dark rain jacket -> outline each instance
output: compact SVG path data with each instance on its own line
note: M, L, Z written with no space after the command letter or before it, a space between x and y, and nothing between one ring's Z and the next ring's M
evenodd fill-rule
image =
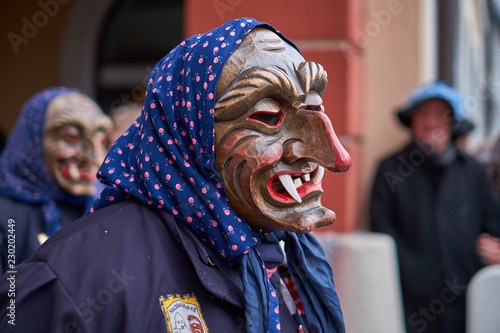
M16 267L16 273L3 275L0 282L0 332L104 332L108 333L169 332L218 332L237 333L246 331L243 288L237 284L237 273L210 253L187 228L176 222L170 213L153 209L130 198L72 222L51 237L26 261ZM298 326L284 304L280 302L281 331L286 332L298 332ZM15 326L8 324L11 320L9 307L11 299L15 299ZM9 289L14 286L15 298L9 296Z
M456 333L465 331L465 300L466 286L473 275L483 266L476 250L476 241L481 232L488 232L498 237L500 233L500 217L498 208L493 199L484 167L471 157L458 150L454 159L447 165L439 165L430 158L430 152L423 147L412 143L401 151L387 158L380 163L373 185L370 210L372 231L387 233L394 237L397 245L407 328L408 332L423 332Z

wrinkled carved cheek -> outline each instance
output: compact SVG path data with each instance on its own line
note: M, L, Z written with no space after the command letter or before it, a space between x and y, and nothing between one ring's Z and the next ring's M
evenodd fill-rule
M58 150L59 150L57 145L55 143L51 142L47 142L44 146L43 153L44 158L47 165L51 165L53 163L57 161Z
M241 193L241 185L239 184L239 180L241 177L241 173L243 168L245 164L245 160L242 161L234 156L229 156L225 161L222 174L223 180L226 186L226 190L228 190L232 196L239 197L239 193Z
M260 142L256 142L242 145L233 151L231 156L227 161L224 168L226 186L229 187L233 195L240 201L245 202L248 206L255 207L254 200L254 195L259 195L258 191L263 187L259 184L265 183L269 180L263 179L265 172L273 167L280 162L283 152L281 143L275 143L271 145L256 145Z

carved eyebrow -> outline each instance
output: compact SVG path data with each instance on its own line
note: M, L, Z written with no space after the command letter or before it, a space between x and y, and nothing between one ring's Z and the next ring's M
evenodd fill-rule
M76 128L81 131L83 130L83 122L84 122L78 114L79 113L66 111L62 114L57 116L57 118L49 123L47 123L46 130L49 131L56 131L64 127L71 126Z
M246 111L257 101L263 96L271 94L281 94L293 99L297 94L297 88L291 81L289 76L284 73L284 71L278 68L268 66L266 67L253 67L241 72L235 81L219 99L215 106L215 121L221 121L230 120L236 118ZM239 112L232 112L235 110L242 110Z
M302 90L306 93L311 90L315 90L321 95L323 94L326 88L327 82L327 73L321 65L313 62L302 62L296 71L297 75L296 75L301 85Z
M292 78L282 69L278 67L254 67L241 72L235 81L216 103L215 110L215 121L222 121L235 119L245 112L257 101L263 97L272 94L281 95L287 98L297 108L305 106L304 102L307 94L310 90L315 90L321 95L326 88L327 78L326 72L321 65L311 62L305 62L300 64L298 69L295 69L302 93L299 95L295 82L292 82ZM240 110L240 112L233 112L236 110Z
M76 128L81 132L87 129L85 127L86 119L79 113L82 111L76 110L67 110L62 114L57 117L57 120L52 121L51 123L47 124L46 131L56 131L64 127L72 126ZM91 132L102 131L107 132L112 126L112 122L106 117L100 114L93 124L92 124Z

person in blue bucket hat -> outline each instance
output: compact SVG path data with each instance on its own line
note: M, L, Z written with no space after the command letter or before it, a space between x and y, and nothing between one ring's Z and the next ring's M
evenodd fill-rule
M484 168L479 162L458 148L455 140L473 129L473 125L466 119L462 99L454 88L442 82L435 82L418 88L407 98L404 108L395 113L400 122L411 130L412 140L403 149L382 160L378 167L372 188L370 210L371 221L370 230L386 233L394 237L397 246L407 332L450 333L465 332L465 296L467 286L472 276L489 261L477 246L478 239L486 234L492 237L500 237L500 214L498 204L495 200Z
M397 113L398 118L401 123L407 127L411 127L410 122L411 116L419 105L428 100L433 99L438 99L446 101L451 111L451 117L449 120L452 127L452 137L456 138L466 134L474 128L473 124L466 119L463 101L459 93L452 87L443 82L439 81L434 83L422 86L418 88L408 97L404 108Z
M305 60L294 45L271 26L248 18L231 21L209 32L188 38L157 63L150 76L141 116L113 145L98 173L99 180L107 185L86 216L69 224L53 235L32 256L0 281L0 332L199 332L345 332L344 323L331 269L319 244L310 233L314 228L329 225L335 221L335 213L321 205L321 181L325 170L343 172L349 169L351 161L335 134L320 99L327 84L326 71L319 65ZM285 244L287 269L293 278L300 298L293 299L282 276L284 257L279 241ZM15 300L9 295L10 279L15 279Z

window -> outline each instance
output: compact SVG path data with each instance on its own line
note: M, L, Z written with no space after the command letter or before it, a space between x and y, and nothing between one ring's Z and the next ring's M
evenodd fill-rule
M142 103L149 75L155 64L173 48L183 40L183 0L124 0L118 2L110 9L102 27L98 43L95 81L96 79L96 96L106 113L119 106L130 103Z

